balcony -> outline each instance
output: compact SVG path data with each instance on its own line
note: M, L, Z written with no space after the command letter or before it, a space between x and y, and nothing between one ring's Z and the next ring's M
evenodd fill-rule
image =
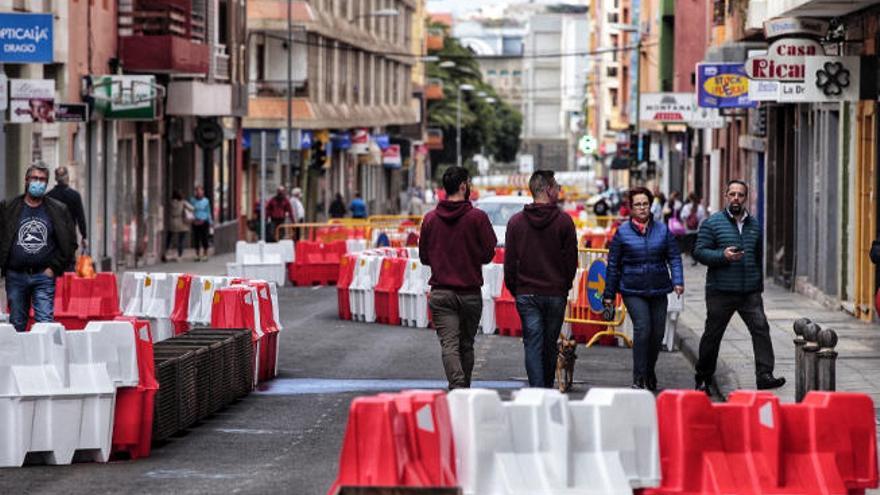
M425 142L426 146L429 150L442 150L444 147L444 139L443 130L439 128L430 128L426 130L426 138Z
M426 100L439 100L444 98L443 81L435 78L427 79L424 92Z
M205 30L204 19L193 13L191 0L137 0L127 5L120 4L118 17L120 38L119 51L123 66L127 70L135 71L169 73L193 73L208 74L210 67L211 51L205 40Z
M428 30L426 38L426 47L428 51L438 51L443 49L444 45L444 31L440 29L433 28Z

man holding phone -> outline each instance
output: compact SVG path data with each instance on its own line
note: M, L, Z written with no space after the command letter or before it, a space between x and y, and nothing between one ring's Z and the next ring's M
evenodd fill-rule
M715 213L700 226L694 252L694 258L708 267L706 279L706 298L707 314L705 330L700 341L698 361L696 367L696 389L708 392L712 385L722 338L732 315L737 312L746 324L751 335L755 357L756 379L757 388L761 390L779 388L785 384L785 378L773 376L775 361L769 327L763 307L762 232L757 220L748 214L745 205L748 199L748 185L740 180L733 180L728 183L726 196L728 205L725 210Z

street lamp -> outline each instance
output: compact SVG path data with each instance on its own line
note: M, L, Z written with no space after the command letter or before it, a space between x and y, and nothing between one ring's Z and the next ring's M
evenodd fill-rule
M457 112L456 127L457 131L456 136L456 146L457 166L462 167L461 138L461 108L462 104L461 97L463 91L472 91L475 89L473 85L469 84L461 84L458 86L457 97Z

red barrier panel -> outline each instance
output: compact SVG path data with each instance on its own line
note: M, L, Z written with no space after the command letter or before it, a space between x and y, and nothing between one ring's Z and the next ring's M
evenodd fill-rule
M339 318L345 320L352 320L349 296L349 288L353 280L355 264L357 259L357 254L350 254L343 257L340 262L337 290L338 306Z
M135 387L125 387L117 389L114 418L114 425L112 441L112 454L117 457L125 452L131 459L149 457L151 445L155 394L159 387L155 375L152 338L148 321L122 316L115 319L131 322L134 327L139 376L139 384Z
M873 403L869 396L862 394L827 392L810 392L801 404L781 404L771 392L734 392L726 403L712 404L704 393L693 391L666 391L657 399L662 476L661 488L645 490L645 495L676 494L769 494L776 495L863 494L865 489L878 487L876 433Z
M189 330L189 304L192 287L193 275L189 274L181 274L178 278L177 284L175 288L175 296L173 309L170 318L175 330L175 335L179 335Z
M522 327L521 320L516 308L515 299L503 283L501 296L495 300L496 322L500 335L518 337L522 336Z
M400 325L400 321L398 298L398 292L403 284L403 280L408 259L402 258L385 258L382 263L379 280L375 288L375 304L376 318L377 322L393 325Z
M302 286L315 285L328 285L336 283L339 275L339 264L341 259L346 253L346 241L334 241L325 243L314 241L298 241L296 245L296 261L288 266L288 277L296 285Z
M254 363L254 384L259 383L261 361L261 349L265 344L263 339L264 335L256 323L255 309L254 304L259 304L254 299L254 288L240 285L216 289L212 303L211 327L221 329L251 329L252 336Z
M335 494L340 486L374 486L451 487L457 485L457 480L451 424L445 394L440 391L410 391L397 394L382 394L378 396L357 398L352 402L340 458L337 478L328 494Z
M279 329L277 323L274 318L274 311L271 296L271 290L268 282L264 281L249 281L247 284L257 289L260 320L260 325L264 334L264 340L261 350L261 368L259 372L259 377L260 381L265 381L270 380L275 377L275 372L277 357L277 347Z
M54 313L55 321L59 322L67 329L84 329L89 320L111 320L120 314L116 275L108 272L97 273L95 278L81 278L72 273L67 273L56 279L56 293Z
M496 247L495 250L495 254L492 263L493 263L504 264L505 250L503 247Z

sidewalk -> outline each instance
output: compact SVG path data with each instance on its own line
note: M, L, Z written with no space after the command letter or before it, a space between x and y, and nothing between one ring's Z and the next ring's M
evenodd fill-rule
M120 273L128 271L139 272L182 273L188 273L196 275L226 275L227 272L226 263L235 261L235 253L226 253L219 255L214 255L204 262L198 262L194 261L193 256L185 256L181 262L173 261L123 270Z
M868 393L876 404L880 404L880 325L864 323L844 312L826 308L805 296L791 292L767 279L765 283L764 300L765 311L770 325L776 360L775 375L786 377L787 385L773 392L784 402L793 402L795 393L793 323L798 318L806 317L826 328L833 328L839 335L837 369L837 390ZM715 378L721 393L725 396L736 389L755 389L754 361L751 338L741 318L735 314L728 327L722 345ZM695 363L706 318L705 293L705 267L701 265L692 267L690 258L684 256L686 288L685 310L680 316L678 330L682 350L691 361Z

